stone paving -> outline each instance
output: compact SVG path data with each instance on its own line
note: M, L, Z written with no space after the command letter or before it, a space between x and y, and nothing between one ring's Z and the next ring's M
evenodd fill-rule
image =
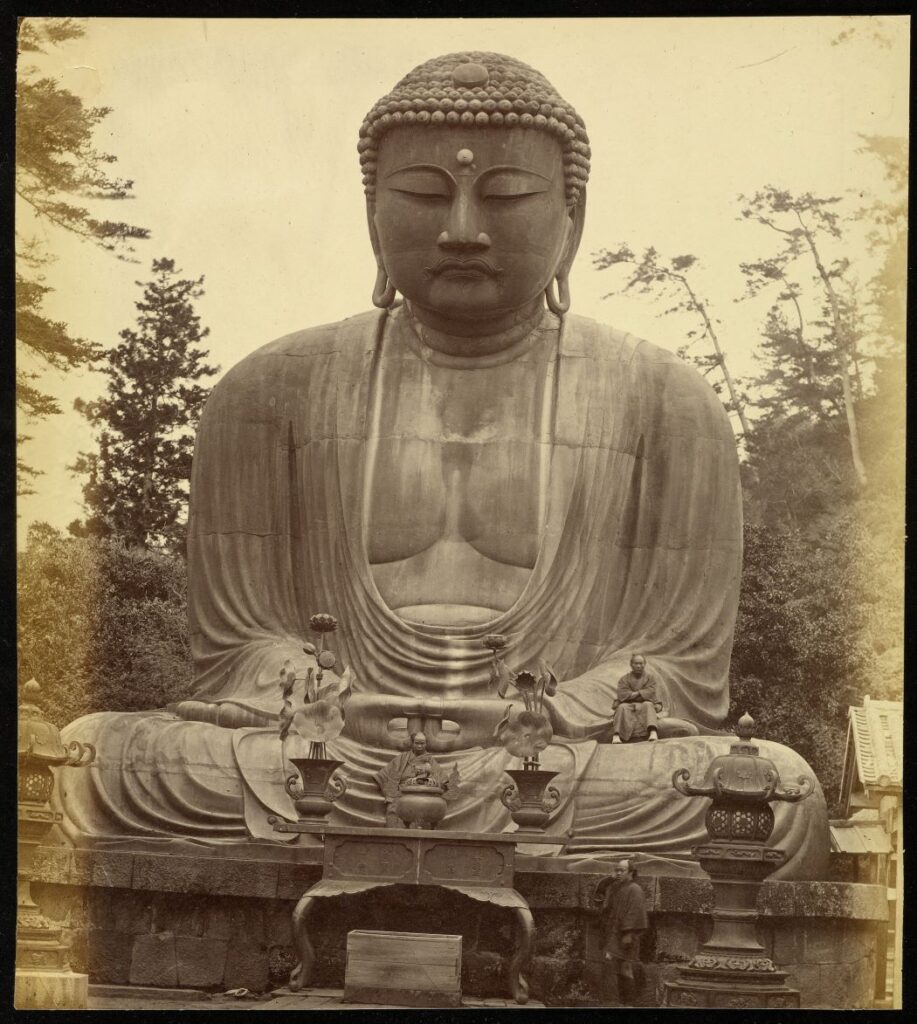
M88 1009L109 1010L247 1010L302 1010L323 1009L327 1010L376 1009L406 1009L393 1004L344 1003L343 990L314 988L296 994L282 988L261 996L248 995L240 997L223 994L211 995L203 991L120 986L90 986ZM508 999L463 997L462 1008L489 1007L544 1008L544 1004L533 1000L523 1007Z

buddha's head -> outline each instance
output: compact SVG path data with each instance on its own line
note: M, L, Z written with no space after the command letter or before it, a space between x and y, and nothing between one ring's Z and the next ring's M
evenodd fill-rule
M361 127L359 144L371 236L379 271L373 301L380 307L390 306L399 290L421 320L459 335L501 330L537 312L545 295L552 310L562 315L569 306L568 274L581 236L590 150L582 120L539 72L507 56L471 51L435 58L412 71L372 108Z

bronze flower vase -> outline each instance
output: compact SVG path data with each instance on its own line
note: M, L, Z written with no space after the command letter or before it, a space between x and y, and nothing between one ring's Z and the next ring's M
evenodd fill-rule
M332 808L333 804L346 790L346 783L342 778L334 777L335 771L344 765L344 761L328 758L299 757L289 759L299 774L299 778L294 775L287 776L284 787L292 799L300 823L318 825L324 824Z
M560 802L560 794L556 787L548 785L559 773L552 771L541 770L534 761L535 767L510 770L505 772L512 780L512 784L504 786L500 794L501 801L511 813L511 817L518 827L518 831L524 833L543 833L551 813Z

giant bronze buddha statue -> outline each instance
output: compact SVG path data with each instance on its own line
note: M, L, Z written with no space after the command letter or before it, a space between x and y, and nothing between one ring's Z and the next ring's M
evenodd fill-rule
M335 647L355 678L343 733L327 752L345 762L350 786L331 814L332 824L384 824L384 799L373 778L420 727L431 750L473 783L440 827L493 832L513 827L499 796L503 769L518 766L492 737L507 705L492 691L486 634L508 635L507 662L518 669L548 660L561 683L546 703L556 737L542 757L563 795L547 831L573 834L560 856L574 859L638 851L665 870L696 871L688 851L704 837L705 801L682 801L670 786L676 767L698 773L731 742L720 730L728 708L728 670L740 586L741 500L735 438L720 400L693 369L651 343L570 313L569 273L583 227L590 152L584 122L539 72L505 55L475 52L437 57L412 71L366 115L359 143L371 239L378 269L371 312L290 334L252 352L214 387L199 428L192 481L189 550L191 636L196 676L192 698L166 711L95 714L71 724L66 736L97 745L96 765L62 781L65 829L74 842L147 839L233 843L278 839L267 816L293 817L277 735L278 673L287 658L302 664L310 614L327 611L340 621ZM657 743L611 744L608 740L616 684L636 650L648 658L664 705ZM789 853L782 877L823 877L827 850L827 814L821 792L808 801L780 807L772 842ZM776 743L761 743L785 777L808 771L799 755Z

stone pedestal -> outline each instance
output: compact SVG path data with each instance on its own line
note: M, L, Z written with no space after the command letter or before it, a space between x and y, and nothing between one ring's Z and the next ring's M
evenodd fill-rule
M32 1009L86 1009L88 1002L88 975L68 971L37 971L21 970L17 968L15 978L14 1005L17 1010Z
M756 936L758 896L762 881L784 860L782 852L751 843L731 842L712 843L694 848L695 852L711 879L714 897L712 934L686 966L679 968L680 979L665 982L664 1005L675 1007L787 1009L800 1007L800 992L786 985L787 972L778 969Z
M86 1009L88 994L88 975L70 972L68 944L64 940L62 927L46 917L33 899L31 891L31 874L36 852L52 826L60 817L46 804L29 801L18 804L17 922L14 1004L17 1009ZM21 794L44 796L53 784L53 776L49 768L31 766L21 777Z
M17 1009L86 1009L88 994L88 975L72 973L62 926L48 919L32 897L31 886L33 867L37 851L62 816L51 808L49 801L54 787L54 766L84 767L95 758L94 748L75 742L64 748L58 729L44 719L40 703L40 686L33 678L23 686L23 702L19 706L17 754L18 758L18 829L15 1005Z
M757 938L758 896L762 881L785 861L783 851L766 846L774 827L774 815L769 805L776 801L794 803L812 794L812 780L801 777L791 786L782 785L776 767L752 742L754 720L745 713L737 724L738 743L731 745L729 754L716 757L708 768L703 786L690 785L688 771L682 768L673 774L673 786L684 795L711 799L705 822L710 841L691 850L711 879L714 897L712 934L687 966L679 968L680 979L664 983L664 1005L715 1008L799 1008L800 992L785 985L786 972L779 971Z
M290 922L298 898L322 877L322 847L285 849L274 843L252 843L216 848L205 857L191 844L180 850L165 841L161 849L76 850L42 847L34 857L32 893L44 916L63 927L73 970L89 974L90 984L150 986L219 992L242 986L260 994L285 985L297 958ZM758 894L756 937L799 994L802 1008L871 1009L875 974L875 933L887 921L888 903L883 886L833 882L764 881ZM347 933L361 927L463 934L463 992L481 998L504 998L506 954L513 941L512 923L504 909L435 887L426 899L417 899L421 886L377 888L371 925L361 897L319 900L315 913L315 986L343 988ZM532 999L553 1006L599 1006L607 1004L601 984L608 970L602 959L601 927L592 896L608 869L570 872L554 858L525 856L517 847L513 885L531 907L537 929L528 974ZM714 889L708 877L640 875L651 923L642 951L647 975L646 1006L660 1006L667 982L676 982L708 936Z

